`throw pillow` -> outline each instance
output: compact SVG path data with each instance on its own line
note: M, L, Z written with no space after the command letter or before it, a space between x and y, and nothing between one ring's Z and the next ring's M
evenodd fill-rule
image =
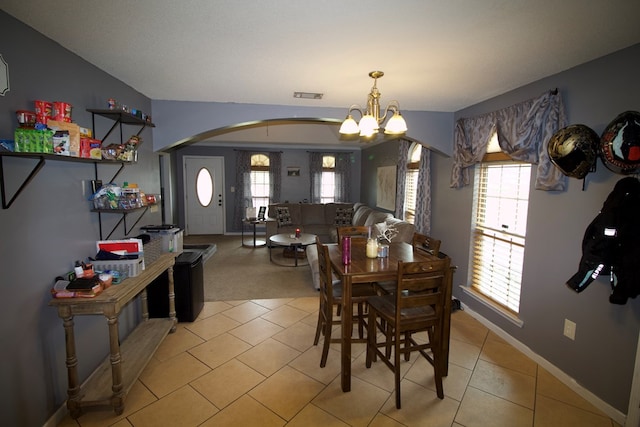
M277 207L276 210L276 217L278 225L279 226L283 226L292 225L291 217L289 211L288 207Z
M334 221L334 225L338 226L351 225L353 216L353 212L354 212L352 208L337 208Z

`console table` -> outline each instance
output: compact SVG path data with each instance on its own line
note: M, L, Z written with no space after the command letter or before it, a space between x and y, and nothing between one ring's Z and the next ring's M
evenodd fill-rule
M124 399L160 344L169 332L175 331L177 321L176 317L173 268L176 254L164 253L137 276L125 279L121 284L111 286L93 298L66 298L54 299L48 304L57 308L58 316L62 319L65 332L66 348L66 365L68 373L68 394L67 407L72 418L79 418L83 406L112 406L118 416L124 411ZM78 376L74 328L74 315L95 315L100 313L106 317L109 333L110 354L81 387ZM168 274L169 318L149 319L146 287L166 270ZM124 341L120 342L118 327L118 315L125 306L140 294L143 320L129 335Z

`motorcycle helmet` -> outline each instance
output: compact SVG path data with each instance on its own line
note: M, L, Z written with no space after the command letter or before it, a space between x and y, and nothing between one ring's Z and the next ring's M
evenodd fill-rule
M627 111L620 114L611 122L608 125L603 132L600 139L600 149L604 165L614 172L622 174L629 174L637 172L640 168L640 113L636 111Z
M580 124L576 124L568 126L557 131L550 139L547 146L547 150L550 158L554 165L560 169L563 174L579 179L582 179L592 170L596 162L599 139L597 133L588 126Z

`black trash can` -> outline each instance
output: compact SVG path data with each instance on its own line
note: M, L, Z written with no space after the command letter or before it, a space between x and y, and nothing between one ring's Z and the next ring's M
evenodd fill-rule
M193 322L198 316L204 306L204 299L202 250L185 250L176 259L174 267L174 286L176 315L179 322ZM153 318L161 318L168 317L169 313L168 288L168 273L166 271L147 287L149 316Z

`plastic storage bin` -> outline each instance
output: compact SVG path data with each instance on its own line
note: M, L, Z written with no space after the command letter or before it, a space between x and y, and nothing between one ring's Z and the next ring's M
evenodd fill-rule
M111 270L115 270L128 275L128 277L137 277L144 268L144 258L137 258L139 259L125 260L107 260L99 261L101 260L91 261L93 265L95 270L100 271Z

